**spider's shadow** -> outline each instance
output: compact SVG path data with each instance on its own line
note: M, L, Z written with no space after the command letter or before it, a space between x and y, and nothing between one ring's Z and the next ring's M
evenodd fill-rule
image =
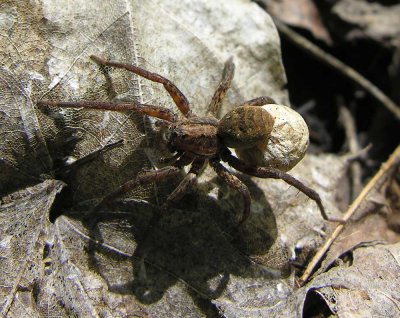
M218 298L226 288L231 274L242 277L258 277L271 278L277 271L268 272L268 268L255 264L243 252L242 246L248 247L255 242L244 241L243 230L236 226L237 220L231 211L224 211L215 200L208 198L201 198L194 200L191 196L182 202L182 207L188 205L188 201L198 201L197 208L189 211L181 209L170 209L162 214L157 207L144 202L132 201L118 201L105 213L100 213L84 223L90 232L90 237L106 244L89 241L88 252L91 266L107 282L110 291L121 294L133 294L141 303L150 304L158 302L170 288L178 284L185 285L188 293L201 310L206 311L212 307L210 299ZM274 222L269 230L268 242L263 245L265 255L276 238L276 225ZM123 242L129 235L132 255L115 252L124 249L117 246L125 246ZM118 260L126 270L119 271L120 275L115 275L115 269L107 265L108 261L118 264ZM111 223L116 230L115 233L106 233ZM267 214L272 213L265 201ZM121 211L129 211L129 213L121 213ZM117 247L111 250L109 246ZM251 233L252 229L246 229ZM115 241L110 243L109 239Z

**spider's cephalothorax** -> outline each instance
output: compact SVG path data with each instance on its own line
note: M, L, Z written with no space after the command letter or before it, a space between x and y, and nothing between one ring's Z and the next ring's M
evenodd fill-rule
M172 152L184 152L191 156L196 157L210 158L216 156L218 151L217 126L219 122L207 120L209 118L199 118L197 117L192 120L190 119L178 122L178 123L170 125L166 136L168 149Z
M234 72L234 65L231 58L226 62L222 79L211 100L207 115L202 117L192 114L188 101L181 91L170 81L162 76L145 70L133 65L108 61L95 56L90 57L101 67L107 66L124 69L154 82L162 83L183 116L181 120L168 108L135 102L127 103L120 103L89 101L75 102L60 102L40 101L37 105L42 106L48 105L62 107L86 108L117 111L129 110L159 119L155 123L167 128L166 137L168 149L172 152L173 157L162 160L171 164L158 170L144 171L138 174L136 178L124 184L103 199L97 207L101 207L139 185L160 181L178 175L181 167L190 165L189 171L179 185L167 198L166 205L178 201L196 182L197 177L205 164L210 164L222 180L242 195L244 203L243 214L240 223L244 222L249 217L251 200L248 188L220 162L224 162L238 171L261 178L270 178L281 179L298 189L316 202L324 218L328 219L319 196L316 192L285 172L297 163L304 154L308 141L307 128L300 115L284 106L278 105L269 97L260 97L243 103L228 113L219 121L216 117L225 95L230 86ZM300 122L300 129L295 142L289 142L292 149L279 154L273 152L272 157L268 154L274 145L274 127L282 133L282 126L280 119L293 116ZM238 158L232 154L229 148L235 148ZM297 129L288 124L290 134ZM275 115L271 114L273 109L278 109ZM284 159L279 161L279 155Z

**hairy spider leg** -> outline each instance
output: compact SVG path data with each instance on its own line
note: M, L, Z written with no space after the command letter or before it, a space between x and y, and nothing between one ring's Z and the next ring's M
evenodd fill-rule
M185 152L181 152L181 154L174 164L169 164L175 166L179 168L183 168L183 167L193 163L194 157Z
M217 117L220 108L223 100L231 84L234 74L235 66L233 62L233 58L231 57L226 61L225 66L223 72L222 78L214 94L208 107L208 114L213 115L211 116Z
M154 182L160 182L160 181L176 177L180 174L180 169L176 167L172 166L168 166L157 170L146 170L141 172L137 175L135 179L129 181L120 186L120 187L103 198L101 202L94 208L94 212L98 210L105 206L117 198L126 193L141 185L145 185Z
M179 184L176 188L168 197L164 206L166 208L182 199L183 196L193 188L196 183L197 179L202 167L203 167L206 159L196 158L193 162L189 171L182 181Z
M178 161L176 160L180 159L183 154L183 152L182 151L178 151L177 153L171 156L167 157L163 157L159 158L158 162L162 164L173 165Z
M318 193L312 189L303 184L303 183L292 176L286 173L274 168L253 166L249 165L245 162L236 157L231 154L230 150L226 149L221 154L221 159L226 162L235 169L239 171L247 174L253 176L261 178L266 178L281 179L290 185L292 185L311 199L316 202L318 206L322 216L325 220L335 222L344 223L344 219L329 218L322 204L322 202Z
M164 107L145 104L141 104L136 102L126 103L114 103L110 102L90 101L68 102L41 101L37 102L37 106L51 106L67 108L85 108L101 110L120 111L124 111L128 110L154 117L170 122L176 122L177 118L175 114L167 108Z
M218 113L222 104L224 98L227 92L231 85L234 76L235 66L233 62L233 58L231 57L226 61L225 66L223 72L222 78L214 94L208 107L208 114L218 118ZM263 106L267 104L276 104L275 100L268 96L263 96L244 102L237 107L246 106Z
M261 96L248 101L244 102L237 107L246 106L263 106L269 104L276 104L275 100L268 96Z
M154 82L161 83L167 91L182 114L186 117L190 117L190 107L189 102L182 92L169 80L162 76L158 74L150 72L134 65L109 61L99 57L92 55L90 57L93 61L102 66L108 66L117 68L124 69L147 79Z
M117 198L139 186L148 184L154 182L158 182L177 177L180 172L181 167L188 164L188 158L190 157L183 156L181 161L178 159L175 164L177 166L169 166L156 170L146 170L139 173L136 178L125 183L116 190L106 196L102 200L94 209L96 211L105 206ZM195 184L198 176L205 162L205 159L195 159L188 173L175 189L168 197L163 207L166 208L172 204L178 202Z
M214 161L210 161L210 164L214 169L219 177L230 187L236 190L242 195L244 204L243 215L239 223L239 225L245 222L249 216L250 212L251 198L250 193L246 185L239 179L228 171L221 163L216 160L212 160Z

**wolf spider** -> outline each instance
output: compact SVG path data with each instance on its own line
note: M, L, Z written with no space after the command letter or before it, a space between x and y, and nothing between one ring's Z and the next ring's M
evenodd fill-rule
M179 118L166 107L144 104L134 101L127 103L120 103L93 101L69 102L62 102L40 101L37 106L50 106L97 109L101 110L122 111L127 110L157 118L156 124L166 128L167 147L173 156L162 160L170 165L157 170L146 170L139 173L136 178L127 182L101 200L97 208L104 206L116 198L138 186L175 177L179 174L182 167L190 165L189 171L177 187L167 198L165 207L179 201L196 183L197 177L207 163L215 170L217 174L227 185L240 193L244 201L243 214L239 224L245 222L250 213L251 197L247 186L221 164L221 160L235 169L248 175L263 178L281 179L299 190L316 202L324 219L334 221L338 220L328 218L318 193L287 173L275 168L257 166L245 162L232 154L228 148L240 148L269 137L273 124L273 118L259 106L276 103L269 97L259 97L243 103L218 121L217 114L234 75L234 66L232 58L226 62L222 78L210 102L207 116L198 116L192 113L187 99L181 91L168 79L158 74L153 73L133 65L109 61L96 56L90 58L101 67L112 67L126 70L154 82L161 83L172 98L183 117ZM246 134L246 124L240 119L241 115L246 116L252 126L253 134L241 140L240 134ZM257 126L261 120L263 124L267 123L267 129ZM230 114L235 111L236 116L236 120L231 120Z

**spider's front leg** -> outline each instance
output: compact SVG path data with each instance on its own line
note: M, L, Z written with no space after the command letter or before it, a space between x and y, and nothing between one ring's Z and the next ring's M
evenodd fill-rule
M134 65L110 61L104 59L93 55L89 57L94 61L101 66L106 66L118 68L123 69L143 77L149 80L154 82L161 83L167 91L174 101L174 102L178 108L185 117L190 117L190 107L189 102L182 92L171 81L164 77L156 73L153 73Z
M284 172L277 169L266 167L260 167L248 165L247 163L232 155L228 149L225 149L221 155L221 159L226 162L235 169L239 171L247 174L253 176L261 178L267 178L280 179L293 186L306 195L311 199L315 201L319 208L322 216L325 220L335 222L343 223L346 222L342 219L330 218L327 214L325 210L320 197L318 193L312 189L303 184L303 183L292 176Z
M134 111L134 112L147 115L151 117L155 117L169 122L176 122L177 119L175 114L171 111L164 107L145 104L141 104L136 102L126 103L115 103L109 102L91 101L69 102L40 101L36 105L40 107L47 106L52 106L66 108L85 108L99 110L122 111Z

